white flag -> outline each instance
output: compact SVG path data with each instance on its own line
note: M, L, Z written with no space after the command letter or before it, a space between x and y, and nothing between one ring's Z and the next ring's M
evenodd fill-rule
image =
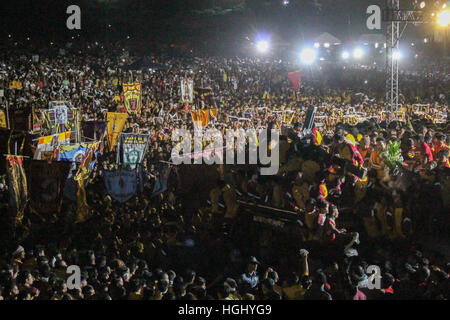
M183 102L187 102L192 103L194 100L194 84L193 79L189 78L182 78L181 81L181 101Z

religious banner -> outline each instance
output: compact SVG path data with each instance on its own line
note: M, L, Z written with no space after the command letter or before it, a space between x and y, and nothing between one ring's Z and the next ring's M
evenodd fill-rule
M6 110L2 109L0 109L0 128L8 128L7 119L7 117Z
M23 158L19 156L8 155L6 158L7 162L8 189L9 191L9 205L15 219L15 223L19 223L22 221L26 204L28 200L28 192L26 175L23 166Z
M20 81L14 80L13 80L10 85L9 88L11 90L21 90L22 88L22 83Z
M79 126L78 110L69 106L71 105L67 102L59 101L55 101L50 103L50 108L45 110L41 110L42 114L42 127L46 134L53 134L69 131L73 132L71 137L78 141Z
M43 123L43 116L40 109L34 108L33 107L31 115L32 117L32 127L31 129L32 133L38 133L41 131Z
M100 142L94 142L92 143L81 143L66 145L60 145L58 156L58 161L72 162L81 163L83 158L86 156L90 148L93 148L95 153L100 147Z
M158 165L158 175L156 179L153 191L151 197L152 198L159 195L167 190L168 181L170 173L171 168L170 165L163 163L160 162Z
M31 107L30 109L20 109L12 110L12 108L9 108L10 122L10 129L14 131L24 131L28 132L29 130L29 115L31 111Z
M137 82L133 83L124 83L123 86L123 91L125 106L126 109L129 114L136 114L140 113L141 105L142 104L141 97L141 83Z
M63 125L67 124L68 120L68 110L67 106L63 105L59 105L61 106L57 106L53 109L52 109L55 115L55 124L58 125Z
M192 119L194 126L197 130L202 128L208 125L209 121L209 110L193 110L191 113Z
M197 105L198 105L203 108L204 107L209 107L214 106L213 94L211 89L207 88L194 88L194 94L197 99Z
M102 140L106 132L106 122L102 121L84 121L81 123L82 135L85 139L87 139L97 141Z
M61 201L65 183L72 164L65 162L54 162L33 160L30 165L29 173L30 187L31 208L38 213L59 213L61 208Z
M73 179L78 182L77 201L77 216L76 221L81 222L85 221L88 215L89 211L89 207L87 203L86 193L85 186L85 180L88 179L91 172L90 167L91 161L92 163L95 151L95 147L91 146L83 158L81 163Z
M137 175L136 170L117 170L113 171L104 171L104 178L106 190L109 195L114 199L122 203L127 201L136 194L137 190Z
M125 125L127 118L127 114L125 113L118 113L108 112L107 115L107 138L110 152L111 151L112 151L118 140L119 136L119 135L122 131Z
M58 159L59 146L70 144L71 131L63 133L48 136L40 137L38 140L38 142L34 156L33 160L54 160Z
M131 169L135 169L137 164L140 164L144 158L149 139L149 135L142 134L138 134L130 133L132 134L120 133L120 142L119 146L120 154L122 158L122 162L126 168Z
M190 78L182 78L181 81L181 102L184 103L193 103L194 101L194 80Z
M301 82L301 73L300 71L296 71L294 72L290 72L288 73L288 77L292 85L296 92L297 92L300 90Z

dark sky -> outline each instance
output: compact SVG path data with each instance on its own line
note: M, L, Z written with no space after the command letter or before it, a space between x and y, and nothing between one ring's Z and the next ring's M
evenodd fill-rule
M283 7L281 0L1 0L0 5L1 18L0 25L0 36L3 40L9 33L24 38L28 36L45 40L52 39L67 39L77 33L89 38L122 38L127 35L148 40L158 40L171 42L190 41L200 38L215 40L251 36L261 31L276 33L285 40L292 41L305 40L313 34L327 31L344 40L350 40L364 33L374 33L365 28L366 8L372 4L384 5L385 1L381 0L290 0L289 6ZM82 31L71 31L66 28L66 8L72 4L80 5L82 17Z

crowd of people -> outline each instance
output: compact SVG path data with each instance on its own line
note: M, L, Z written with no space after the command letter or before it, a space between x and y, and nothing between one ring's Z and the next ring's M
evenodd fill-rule
M218 299L225 300L438 299L449 299L449 253L437 244L448 243L449 227L449 128L447 122L450 80L442 67L409 74L403 76L401 104L395 118L385 115L384 75L374 70L323 65L318 69L302 70L302 89L296 93L286 75L299 67L291 62L244 58L151 56L148 60L163 68L128 71L126 67L138 59L122 49L91 42L82 48L75 45L56 52L40 52L37 63L28 55L4 53L0 61L0 84L11 109L47 108L51 100L69 101L81 112L83 120L106 121L106 112L126 112L122 96L122 83L138 81L142 87L142 108L139 116L129 116L124 132L149 133L150 141L142 166L145 178L143 191L122 205L111 198L104 188L103 171L116 167L116 148L99 156L86 188L90 217L82 223L76 223L77 202L64 198L61 213L49 215L26 211L20 226L11 224L6 176L0 181L1 213L0 300L166 300L174 299L197 300ZM161 161L170 162L172 149L177 146L170 137L175 129L194 130L190 111L201 108L218 110L203 129L279 129L280 168L275 176L262 176L258 165L192 165L172 166L168 190L155 198L150 198ZM256 211L257 204L273 209L273 220L278 209L293 215L292 235L282 230L262 227L248 217L248 205ZM193 78L196 87L209 88L214 96L211 102L184 103L180 98L180 80L184 77ZM297 138L311 106L317 107L315 128L310 144ZM72 264L81 268L81 286L70 288L67 270ZM380 269L381 285L373 289L368 268L372 264ZM13 80L21 83L21 89L9 89Z

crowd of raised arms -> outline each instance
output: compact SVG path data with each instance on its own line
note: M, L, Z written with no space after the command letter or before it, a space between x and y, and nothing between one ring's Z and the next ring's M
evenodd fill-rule
M61 213L47 215L26 210L20 225L13 225L9 209L6 176L0 177L0 300L159 300L184 299L188 300L321 299L329 300L402 299L448 299L450 291L448 250L449 220L449 129L447 121L450 81L449 62L423 61L401 75L400 105L395 119L386 119L384 96L384 73L359 66L344 67L324 64L319 68L302 69L302 86L299 93L293 89L287 75L299 67L284 61L249 58L171 57L161 54L148 57L149 61L164 68L157 70L126 71L124 67L139 59L128 55L124 49L92 43L65 49L64 56L56 50L39 52L39 63L31 60L32 51L4 50L0 58L0 86L11 109L46 108L51 100L69 101L81 112L83 120L106 120L106 112L125 112L122 98L122 83L136 81L142 84L142 109L139 116L129 116L124 132L145 133L151 137L143 164L144 190L123 205L106 194L102 172L115 167L117 148L100 154L86 188L89 218L76 224L76 202L64 198ZM167 192L150 199L160 159L169 162L174 144L170 136L175 128L193 129L191 111L198 108L217 109L206 128L228 129L271 128L279 130L280 169L275 176L261 176L257 165L211 165L173 166ZM244 202L272 208L296 215L293 236L283 235L283 231L260 227L244 213ZM192 77L196 87L209 88L213 95L212 102L189 104L180 102L180 79ZM309 148L298 141L295 134L302 128L309 106L317 107L314 138ZM70 264L81 267L81 287L67 288L67 268ZM371 264L380 267L381 285L373 289L368 268ZM364 178L349 171L348 166L367 168L367 174ZM349 166L330 161L333 154L346 160ZM14 80L22 84L21 90L7 90ZM396 144L399 152L393 160Z

